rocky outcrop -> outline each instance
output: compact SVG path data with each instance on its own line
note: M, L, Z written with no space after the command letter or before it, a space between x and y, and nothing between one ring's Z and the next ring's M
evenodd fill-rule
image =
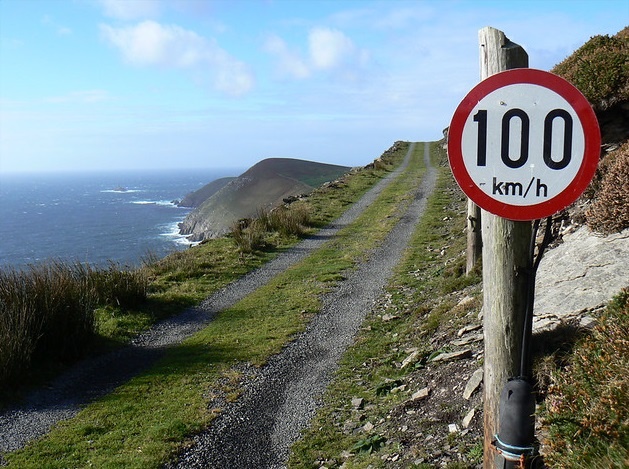
M536 281L534 331L539 332L552 329L561 324L574 323L587 326L592 320L587 313L601 308L622 289L629 286L629 229L611 235L603 236L595 234L586 225L569 231L563 235L563 243L546 253L542 259Z
M259 162L237 178L231 180L192 211L180 225L180 233L189 236L190 241L200 241L221 236L229 232L233 224L240 219L254 217L260 209L270 209L283 203L284 199L290 199L295 196L309 193L315 188L348 172L351 168L347 167L287 158L270 158Z

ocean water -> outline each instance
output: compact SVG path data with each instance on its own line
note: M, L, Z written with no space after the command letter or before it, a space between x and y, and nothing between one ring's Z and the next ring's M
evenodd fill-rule
M191 210L177 207L173 202L217 178L238 175L243 171L226 170L182 170L168 171L25 174L0 174L0 268L12 267L19 268L53 259L71 262L86 262L96 266L103 266L113 262L131 267L136 266L149 254L162 257L174 251L188 248L190 244L187 239L179 234L178 225Z

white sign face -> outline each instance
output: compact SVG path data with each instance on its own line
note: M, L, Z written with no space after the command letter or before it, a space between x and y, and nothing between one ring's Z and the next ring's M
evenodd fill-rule
M462 190L480 207L502 217L517 220L531 220L552 215L576 200L589 183L596 169L600 152L600 132L593 110L581 93L564 79L550 73L532 69L516 69L493 75L472 89L457 108L449 129L448 156L453 173Z
M480 101L472 110L464 126L461 143L464 163L471 178L484 193L497 201L518 206L532 205L552 199L565 190L576 176L584 157L584 131L575 112L563 97L542 86L529 84L514 84L492 92Z

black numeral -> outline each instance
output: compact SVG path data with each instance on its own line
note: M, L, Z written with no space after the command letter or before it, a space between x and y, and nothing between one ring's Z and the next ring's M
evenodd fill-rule
M547 114L544 120L543 147L543 161L550 169L557 170L563 169L570 163L572 155L573 125L573 118L565 109L554 109ZM516 169L521 167L528 161L529 155L530 127L530 119L525 110L515 108L506 112L502 117L501 134L501 161L510 168ZM487 157L488 111L480 108L473 117L473 121L478 123L477 158L477 166L487 166ZM557 160L552 158L552 144L554 120L560 117L563 121L563 146L561 150L561 158ZM511 136L511 126L513 118L519 118L521 130L520 135L519 155L513 160L510 154Z
M501 145L501 158L504 164L511 168L518 168L524 165L528 159L529 145L529 133L530 121L526 112L521 109L515 108L505 113L502 120ZM518 117L521 122L520 147L520 154L517 159L512 160L509 153L510 147L510 135L511 121L513 117Z
M477 166L486 166L487 140L487 110L480 110L473 116L473 120L479 124L478 132L477 153Z
M563 169L570 163L572 154L572 145L573 123L572 116L566 111L562 109L555 109L546 116L544 123L544 134L543 157L545 163L549 168L557 170ZM563 154L560 160L556 161L552 159L552 141L553 125L554 119L559 117L564 120Z

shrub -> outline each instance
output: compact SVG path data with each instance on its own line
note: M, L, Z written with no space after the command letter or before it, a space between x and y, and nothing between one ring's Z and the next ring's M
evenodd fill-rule
M124 271L111 264L109 269L97 270L86 264L68 264L52 261L22 270L11 269L0 272L0 389L5 387L8 382L25 376L34 361L54 361L63 362L76 359L84 354L95 333L94 310L98 305L129 306L146 298L147 280L141 271Z
M257 218L255 219L239 220L232 226L231 235L239 251L244 254L248 254L261 249L266 246L265 239L266 229L265 222Z
M555 67L552 72L561 76L570 82L580 90L597 111L603 111L618 103L629 100L629 27L621 31L615 36L594 36L586 43L569 57Z
M604 233L618 232L629 227L629 142L626 142L620 149L608 156L604 160L606 168L600 182L600 187L592 204L586 213L587 224L594 230ZM612 161L605 162L608 158Z
M28 286L30 282L16 271L0 271L0 389L23 369L27 369L30 364L42 326L42 317L31 313L36 309L37 298L29 292Z
M146 271L141 269L133 270L128 270L122 269L112 262L107 269L101 269L93 270L86 266L86 272L88 276L89 288L93 288L96 294L96 300L99 305L106 305L126 307L132 307L137 305L147 299L148 279L146 275Z
M545 460L548 465L555 468L623 467L629 456L629 288L613 299L607 307L591 337L582 340L575 349L567 367L553 374L554 383L549 389L544 420L549 432L546 443Z
M310 218L307 210L303 205L297 204L299 205L291 205L289 208L281 206L271 211L268 215L270 231L275 231L285 236L300 236L304 234L306 228L310 223Z
M0 347L0 361L3 365L0 374L0 382L3 383L29 368L32 360L36 358L56 359L62 361L73 359L82 353L93 333L94 327L93 309L96 303L96 293L89 285L87 270L78 264L74 266L65 266L57 262L31 266L29 270L1 272L0 307L2 345Z
M284 237L302 236L311 222L309 211L304 205L298 204L293 204L287 207L282 205L270 211L263 209L258 210L255 218L239 220L232 225L231 231L231 235L239 250L243 253L250 253L264 248L269 245L269 240L274 232Z

